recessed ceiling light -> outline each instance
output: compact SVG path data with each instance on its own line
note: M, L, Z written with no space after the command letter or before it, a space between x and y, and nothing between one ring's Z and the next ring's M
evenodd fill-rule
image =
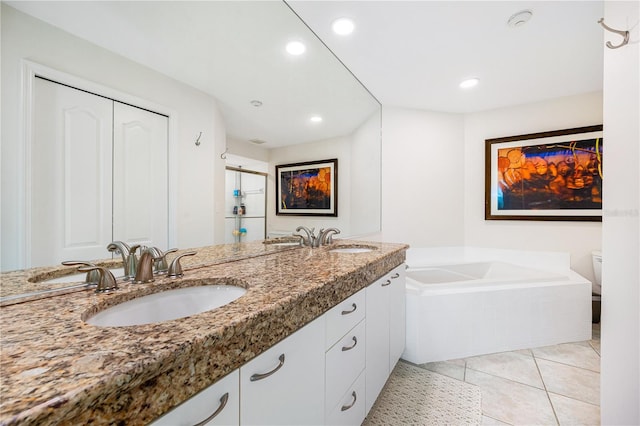
M335 20L332 24L332 28L335 33L339 35L347 35L351 34L354 30L355 26L353 20L346 18L340 18Z
M318 123L323 121L322 117L315 115L317 116L312 116L310 119L311 122Z
M508 26L515 28L515 27L519 27L527 23L531 18L533 14L531 10L523 10L518 12L510 17L507 22Z
M479 79L477 78L470 78L462 81L459 85L459 87L464 89L471 88L475 86L479 83Z
M302 42L298 41L291 41L286 45L286 49L289 54L294 55L299 55L303 54L306 50L306 47Z

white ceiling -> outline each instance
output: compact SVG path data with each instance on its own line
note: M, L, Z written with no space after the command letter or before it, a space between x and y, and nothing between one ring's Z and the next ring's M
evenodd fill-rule
M597 21L602 15L603 1L468 1L307 1L289 0L291 7L383 105L459 113L466 113L602 90L604 34ZM281 2L41 2L7 1L11 6L213 95L218 99L231 136L244 140L257 139L267 140L266 148L348 134L371 113L372 104L361 89L338 89L339 81L349 74L344 68L329 70L322 65L333 57L322 46ZM310 47L306 60L283 59L281 42L292 37L302 38ZM337 17L349 17L355 21L356 30L349 38L331 34L330 24ZM514 29L507 25L508 17L524 9L532 10L534 17L525 25ZM287 92L266 72L267 65L274 65L277 74L294 88ZM480 85L463 91L457 86L461 80L471 76L480 78ZM317 112L326 117L322 126L310 127L308 117ZM232 54L243 66L233 67L221 58ZM257 110L248 103L253 99L263 100L264 106ZM219 11L225 7L231 10L224 14ZM248 50L247 43L258 50Z
M385 105L449 112L467 113L602 90L604 30L596 22L603 14L603 1L307 1L289 0L289 4L378 99ZM331 22L340 16L355 20L356 30L350 37L336 36L330 29ZM514 28L507 25L508 18L526 8L534 13L528 24ZM461 90L458 85L462 79L477 76L481 83L473 89Z

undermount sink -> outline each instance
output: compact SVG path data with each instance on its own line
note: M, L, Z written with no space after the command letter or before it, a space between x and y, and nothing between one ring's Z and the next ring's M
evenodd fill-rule
M377 250L377 248L372 246L344 246L346 247L341 247L335 248L330 250L330 252L335 253L348 253L352 254L361 253L365 253L373 251L373 250Z
M67 275L61 277L38 281L40 283L47 283L52 284L63 283L67 283L84 282L87 274L88 273L84 272L75 274ZM116 268L114 269L110 269L115 278L121 278L124 274L124 268Z
M133 299L119 304L98 313L86 320L88 324L103 327L113 327L139 325L157 323L186 317L218 308L232 302L246 293L246 288L228 285L203 285L201 286L189 287L164 291Z

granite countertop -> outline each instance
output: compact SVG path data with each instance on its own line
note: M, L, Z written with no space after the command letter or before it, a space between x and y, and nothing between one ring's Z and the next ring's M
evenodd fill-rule
M185 277L181 279L158 278L151 284L120 284L120 291L96 295L91 289L0 307L1 348L0 424L114 424L145 424L231 372L403 262L408 246L401 244L341 240L332 246L317 248L298 247L281 250L259 243L236 244L196 249L199 253L185 269ZM93 313L132 298L169 289L203 284L232 284L247 288L246 294L228 305L190 317L160 323L127 327L94 327L82 321ZM375 250L359 254L333 253L329 249L352 244L374 246ZM8 274L11 282L19 280L20 271L2 275L3 285ZM33 276L33 271L22 271L22 282ZM220 253L234 255L221 261Z

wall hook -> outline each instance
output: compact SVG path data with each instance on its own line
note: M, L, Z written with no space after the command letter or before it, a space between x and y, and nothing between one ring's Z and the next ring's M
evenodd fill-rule
M604 23L604 17L597 21L605 30L612 32L619 35L623 37L623 41L618 45L614 45L609 41L606 42L606 46L611 49L616 49L628 44L629 40L629 31L624 31L613 29L608 26Z
M226 154L228 152L228 148L225 147L225 150L220 156L221 159L225 160L227 159Z
M200 139L202 136L202 132L200 132L200 133L196 139L196 146L200 146Z

